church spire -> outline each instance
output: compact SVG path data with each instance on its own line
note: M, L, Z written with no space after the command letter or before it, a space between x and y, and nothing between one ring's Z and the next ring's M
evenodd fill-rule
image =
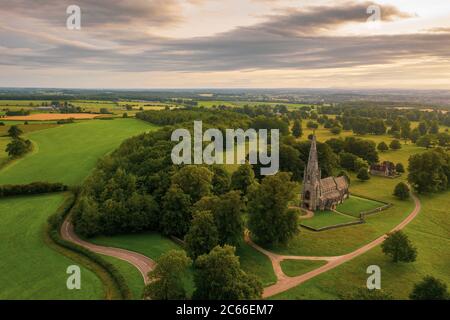
M315 134L313 134L312 139L309 155L307 167L307 172L311 177L319 173L318 157L317 152L317 147L316 138Z

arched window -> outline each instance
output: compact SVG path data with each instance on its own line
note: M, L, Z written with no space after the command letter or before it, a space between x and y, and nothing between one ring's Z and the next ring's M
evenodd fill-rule
M306 191L305 194L305 200L310 200L310 191Z

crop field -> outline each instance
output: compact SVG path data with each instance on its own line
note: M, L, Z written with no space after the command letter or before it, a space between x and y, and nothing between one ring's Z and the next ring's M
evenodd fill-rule
M155 129L155 127L145 122L134 119L116 119L114 120L92 120L59 126L51 129L29 133L25 136L32 140L36 146L33 152L5 167L0 173L0 184L16 184L29 183L35 181L62 182L71 185L79 184L91 171L100 157L113 150L126 138L147 131Z

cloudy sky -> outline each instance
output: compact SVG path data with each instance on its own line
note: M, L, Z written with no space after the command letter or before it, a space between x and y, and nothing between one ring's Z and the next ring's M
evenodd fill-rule
M448 0L380 0L373 2L354 0L337 1L311 0L52 0L0 0L0 86L5 87L141 88L370 88L450 89L450 4ZM81 30L68 30L66 26L67 15L66 10L69 5L78 5L81 9ZM376 8L380 9L381 21L375 21L377 16ZM375 10L368 14L369 6Z

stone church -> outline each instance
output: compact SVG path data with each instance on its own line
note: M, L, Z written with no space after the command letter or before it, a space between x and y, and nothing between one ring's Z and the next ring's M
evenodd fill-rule
M305 168L302 195L302 207L308 210L314 211L319 210L334 210L338 204L340 204L349 197L349 184L346 177L329 177L322 179L318 161L316 138L314 134L312 140L307 167Z

